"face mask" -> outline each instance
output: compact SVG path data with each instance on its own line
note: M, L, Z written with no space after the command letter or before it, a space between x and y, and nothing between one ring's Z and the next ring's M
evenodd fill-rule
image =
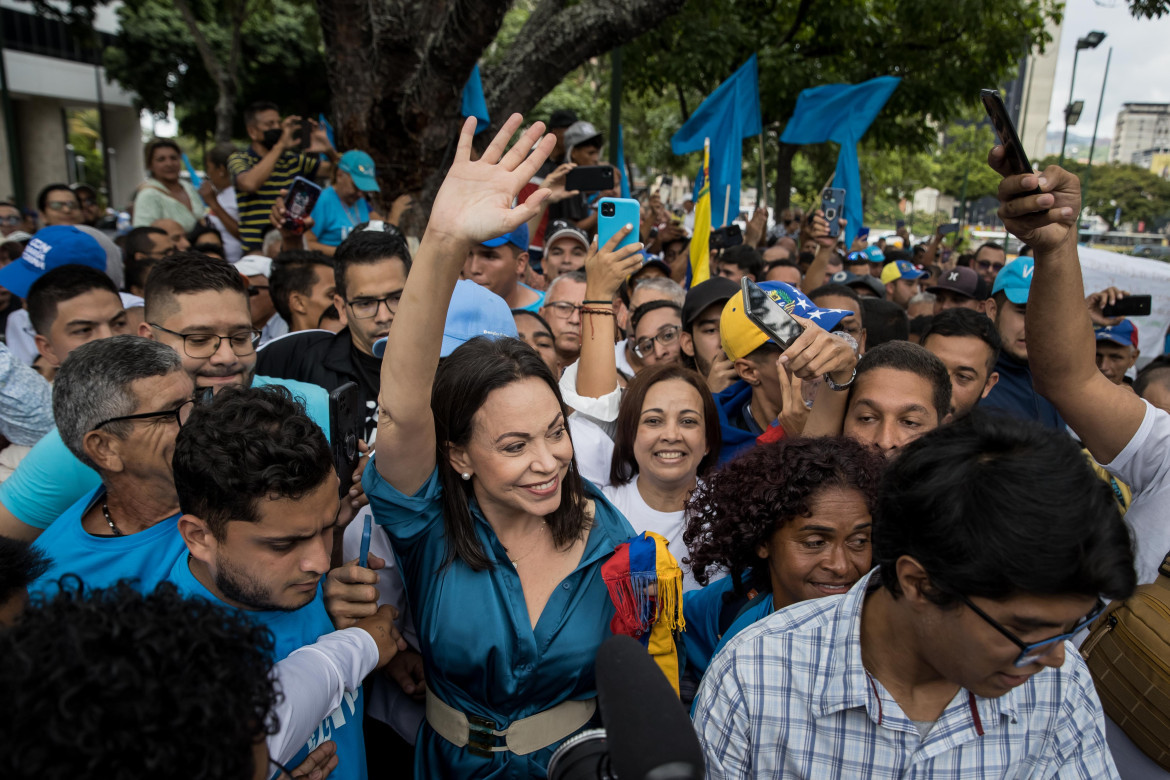
M279 142L283 134L283 128L272 128L264 132L262 143L266 148L271 149L275 148Z

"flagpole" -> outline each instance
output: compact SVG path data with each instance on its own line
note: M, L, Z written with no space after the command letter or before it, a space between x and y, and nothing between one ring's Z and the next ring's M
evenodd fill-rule
M726 188L725 205L722 226L726 226L728 223L728 218L730 199L731 186L729 183Z
M764 137L762 133L758 135L759 149L759 184L757 200L757 209L762 205L766 207L767 203L766 196L766 186L764 156Z

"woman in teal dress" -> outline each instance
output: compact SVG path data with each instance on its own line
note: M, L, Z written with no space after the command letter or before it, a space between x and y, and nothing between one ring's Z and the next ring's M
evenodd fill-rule
M382 369L377 453L364 475L364 486L377 522L386 528L400 565L424 656L428 701L416 748L415 776L419 778L543 778L554 747L591 720L596 695L593 666L598 646L609 636L614 609L599 568L633 532L626 520L577 473L557 382L536 352L519 340L490 333L458 345L443 335L447 306L470 247L509 232L534 216L549 191L541 189L512 209L513 200L551 150L555 141L538 122L505 154L505 147L522 120L515 114L477 161L469 159L474 121L464 124L454 162L434 201L430 219L390 329Z

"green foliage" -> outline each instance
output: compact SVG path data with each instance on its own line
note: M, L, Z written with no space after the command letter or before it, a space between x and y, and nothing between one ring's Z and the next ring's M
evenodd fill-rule
M67 111L68 142L73 148L72 153L83 159L83 167L79 166L80 181L89 185L100 193L106 187L103 175L104 167L100 145L100 122L97 109L76 109Z
M116 45L104 51L104 62L112 77L137 95L143 108L159 114L165 113L169 103L174 103L183 133L199 138L211 136L215 127L216 84L206 70L187 27L175 6L165 0L129 0L118 8L120 30ZM241 38L239 107L257 100L272 100L287 112L313 115L328 110L329 98L320 33L315 9L309 0L252 0ZM227 62L231 31L226 26L228 0L206 0L192 4L202 31L222 61ZM236 136L243 136L242 116L237 114Z
M1170 183L1148 170L1132 164L1109 163L1094 165L1088 175L1088 188L1083 194L1083 205L1090 213L1098 215L1108 223L1110 229L1119 229L1113 221L1117 207L1121 208L1121 222L1136 225L1140 221L1146 223L1147 230L1170 217ZM1064 167L1079 177L1084 188L1087 173L1085 164L1065 159ZM1050 156L1039 162L1038 170L1057 163L1057 156Z
M1170 12L1170 0L1129 0L1129 4L1131 12L1134 17L1151 19L1156 18L1160 18L1164 15Z

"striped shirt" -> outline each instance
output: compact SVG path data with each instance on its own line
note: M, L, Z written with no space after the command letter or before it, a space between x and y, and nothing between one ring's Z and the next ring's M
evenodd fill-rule
M281 189L288 189L297 175L312 179L318 170L320 160L315 156L285 151L277 161L269 177L256 192L245 192L236 185L236 196L239 212L238 225L244 254L261 251L264 235L271 229L270 212ZM228 161L228 168L235 182L239 176L257 165L263 159L250 146L232 154Z
M1046 668L1000 698L986 699L961 689L924 737L880 682L866 672L861 659L860 615L873 571L844 595L807 601L779 611L741 632L714 658L705 675L694 707L696 728L707 759L707 779L742 778L1118 778L1105 740L1102 709L1083 659L1067 642L1065 663L1059 668Z

